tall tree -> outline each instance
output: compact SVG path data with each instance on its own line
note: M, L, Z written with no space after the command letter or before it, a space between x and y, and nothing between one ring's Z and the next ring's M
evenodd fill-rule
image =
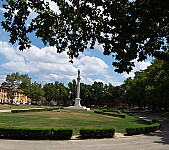
M56 100L55 93L56 95L55 91L56 93L53 83L46 83L43 87L43 91L45 92L44 96L45 96L46 101Z
M34 32L36 36L41 38L43 43L45 44L49 43L50 46L56 46L58 54L66 50L64 48L68 48L68 54L71 60L79 55L79 52L83 52L87 47L89 43L92 50L97 42L103 45L104 55L111 55L116 59L113 63L117 72L130 71L135 64L131 61L138 58L138 62L147 59L147 56L154 56L159 58L168 59L168 54L164 51L168 51L169 35L168 37L169 29L168 17L169 15L169 3L165 0L135 0L133 3L128 0L118 0L114 1L110 0L57 0L50 0L53 2L59 7L60 12L54 12L49 6L48 2L37 0L2 0L6 2L3 6L5 10L4 15L5 20L1 23L3 28L10 34L10 42L13 44L18 42L20 46L19 49L22 50L30 46L29 33ZM27 21L30 11L36 12L37 16L33 19L29 26L27 26Z
M91 85L86 85L88 84L81 83L80 86L81 90L80 91L81 105L82 104L86 106L88 106L92 103L91 98L91 92L90 91Z
M91 97L94 103L95 103L101 106L102 104L103 94L104 90L104 86L102 82L96 82L96 81L92 84L91 88L90 93L91 91Z
M40 101L44 102L45 101L44 94L45 94L42 88L42 85L36 82L35 82L31 84L29 91L28 97L29 97L34 101Z
M169 75L169 66L168 62L156 59L152 64L153 65L149 66L147 70L145 70L146 75L147 73L148 85L146 89L147 91L147 99L154 110L157 109L165 108L165 110L169 107L168 92L169 81L168 83L169 78L168 73Z
M130 77L128 78L124 81L124 88L125 86L124 90L125 89L123 102L127 105L129 105L130 108L134 103L135 102L134 95L135 94L134 89L133 81Z
M31 84L31 78L29 78L28 74L21 74L20 76L19 72L15 72L17 73L8 74L6 77L6 81L1 84L4 86L6 86L12 89L15 88L21 89L23 93L23 94L27 95Z
M70 94L70 98L71 100L75 100L76 96L76 91L77 91L76 87L77 89L76 80L72 80L72 82L69 82L68 85L69 90ZM82 90L81 89L81 91L82 91Z
M169 98L168 94L169 86L169 66L168 62L163 60L155 59L151 66L150 66L146 69L135 73L135 75L134 79L128 78L129 79L125 80L124 85L123 84L125 90L124 97L126 103L130 105L129 106L132 104L134 104L140 107L140 108L143 106L148 106L154 110L161 110L162 107L165 111L166 110L169 108Z
M19 87L21 83L21 75L20 77L19 72L14 73L10 74L9 73L6 77L6 80L3 84L2 82L3 86L6 86L12 88L19 88Z

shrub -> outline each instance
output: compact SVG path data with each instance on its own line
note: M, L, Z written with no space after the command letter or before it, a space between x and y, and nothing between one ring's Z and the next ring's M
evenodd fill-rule
M0 138L17 139L30 139L28 140L37 139L49 139L62 140L66 140L71 138L73 130L72 129L60 128L29 128L13 127L0 127Z
M55 108L49 107L47 108L41 108L27 109L15 109L10 111L13 113L26 112L34 112L47 111L52 111L56 109L59 109L57 108L53 107Z
M160 123L161 125L161 122L160 121L156 119L152 119L152 122L155 123Z
M131 135L146 134L152 132L154 132L160 129L161 125L162 124L158 121L159 122L153 123L153 124L140 127L134 127L126 128L126 131L127 135Z
M87 139L90 138L112 138L114 136L115 130L114 128L82 128L80 131L81 138Z
M107 109L103 108L105 109L101 109L102 111L107 112L112 112L119 113L117 109L113 108L105 108Z
M54 128L56 129L52 129L52 139L58 139L67 140L71 139L73 133L73 129L63 128L58 129L60 128L58 128Z
M94 113L103 114L103 111L101 110L94 110Z
M113 111L99 110L95 110L94 113L102 114L111 116L118 117L125 118L125 114L124 114L119 111L115 111L111 110Z

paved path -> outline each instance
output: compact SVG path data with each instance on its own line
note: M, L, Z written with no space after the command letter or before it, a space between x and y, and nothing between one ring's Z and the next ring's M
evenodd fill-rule
M169 150L169 120L166 120L161 118L162 121L163 131L148 135L131 136L127 137L109 139L91 140L79 140L59 141L50 141L46 140L38 141L38 140L33 141L29 140L30 141L22 140L8 140L0 139L0 150L87 150L137 150ZM152 116L146 116L143 114L136 114L141 117L145 117L145 119L152 119Z
M0 112L11 112L11 110L0 110Z
M95 140L80 140L60 141L31 141L13 140L0 140L0 149L3 150L169 150L169 146L168 139L164 139L164 138L160 136L161 134L159 135L139 136L135 136L124 138L105 139Z

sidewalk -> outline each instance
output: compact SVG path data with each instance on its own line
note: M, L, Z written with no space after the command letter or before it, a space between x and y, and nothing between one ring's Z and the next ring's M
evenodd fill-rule
M11 112L11 110L0 110L0 112Z

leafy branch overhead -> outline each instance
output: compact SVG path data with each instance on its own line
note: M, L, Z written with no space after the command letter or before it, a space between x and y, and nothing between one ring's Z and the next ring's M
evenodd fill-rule
M135 0L133 3L128 0L54 0L50 0L56 3L60 11L59 13L55 12L50 8L49 3L42 0L3 0L5 4L2 6L6 11L4 14L5 20L1 22L2 27L8 32L10 33L10 42L13 44L18 42L20 51L30 47L31 40L29 40L28 33L35 32L36 36L41 38L43 43L48 45L57 47L57 52L60 53L64 51L68 48L68 54L71 60L79 55L79 52L84 52L89 43L92 50L96 42L103 45L104 49L104 55L112 55L114 59L113 65L117 68L114 70L120 73L124 71L129 72L135 64L131 61L137 58L139 62L147 59L147 56L151 56L159 58L168 59L167 53L168 49L169 38L168 34L169 30L169 3L165 0ZM37 16L32 20L29 26L27 26L26 22L31 11L36 12Z

